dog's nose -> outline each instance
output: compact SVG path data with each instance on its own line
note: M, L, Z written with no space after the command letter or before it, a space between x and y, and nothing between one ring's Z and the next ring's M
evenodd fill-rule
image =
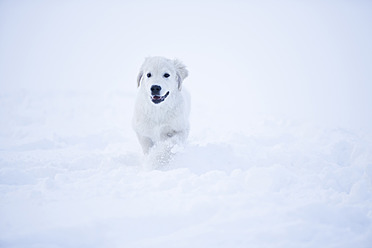
M152 95L159 95L161 90L161 86L157 85L152 85L151 87L151 91Z

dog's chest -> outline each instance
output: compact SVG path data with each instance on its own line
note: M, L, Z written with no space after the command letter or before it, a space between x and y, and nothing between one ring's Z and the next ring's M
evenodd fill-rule
M157 112L142 112L142 114L138 115L136 119L134 124L136 131L142 135L150 138L154 140L163 140L170 137L174 136L177 130L183 129L180 126L181 122L179 114L174 114L178 112L173 112L167 114L162 112L161 113Z

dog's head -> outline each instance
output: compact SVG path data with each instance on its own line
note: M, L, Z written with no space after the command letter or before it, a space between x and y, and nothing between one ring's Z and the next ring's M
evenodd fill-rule
M180 61L176 60L172 60L161 57L150 57L146 59L141 68L137 78L138 87L142 87L145 92L149 95L149 99L155 104L158 104L166 100L169 95L181 90L183 80L188 76L188 72L186 68Z

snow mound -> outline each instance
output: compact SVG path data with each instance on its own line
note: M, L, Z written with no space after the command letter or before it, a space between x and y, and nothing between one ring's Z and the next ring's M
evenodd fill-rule
M117 113L118 106L125 106L134 98L118 93L99 94L65 93L29 96L19 103L17 98L5 98L11 105L2 105L2 111L12 108L13 117L2 122L10 133L3 132L0 154L0 179L1 201L0 245L4 247L153 247L243 247L251 246L270 247L315 247L324 246L347 247L353 246L368 247L372 240L372 188L371 145L365 138L346 130L310 128L298 123L268 120L260 123L260 129L251 134L235 133L217 141L202 139L197 135L191 135L189 144L179 151L168 166L157 170L149 170L143 167L144 160L129 124L121 117L113 118L107 110ZM85 118L101 125L100 129L88 128L80 121ZM110 130L103 128L107 120L117 121ZM59 107L60 111L43 114ZM69 125L74 127L68 132L64 133ZM70 102L68 106L61 107L65 101ZM72 114L72 105L75 112L84 116ZM124 134L121 126L128 126ZM87 107L95 103L96 107L92 109ZM82 101L80 105L75 105L75 101Z

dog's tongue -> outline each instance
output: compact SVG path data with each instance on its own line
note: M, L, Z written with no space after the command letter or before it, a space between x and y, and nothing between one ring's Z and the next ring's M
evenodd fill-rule
M154 101L155 100L158 100L162 98L159 96L153 96Z

